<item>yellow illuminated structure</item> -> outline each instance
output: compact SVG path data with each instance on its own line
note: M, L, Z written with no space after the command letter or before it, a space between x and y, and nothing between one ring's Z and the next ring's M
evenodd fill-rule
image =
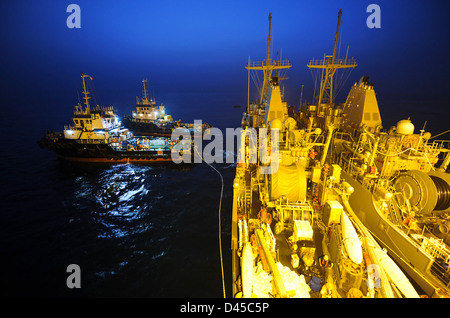
M270 58L271 36L271 15L269 15L268 59L260 63L249 61L247 66L249 83L251 71L263 71L264 82L260 83L258 100L253 103L248 102L247 110L243 115L241 141L245 147L240 147L245 154L240 154L233 183L232 228L232 249L233 297L287 297L291 298L330 297L350 297L356 293L368 297L404 297L401 293L395 294L392 283L383 269L380 270L382 284L376 284L365 274L370 266L378 265L380 246L351 211L347 203L353 189L342 177L342 169L338 163L332 162L336 133L341 121L342 111L338 111L333 102L333 77L337 69L352 69L357 63L335 59L341 11L339 11L338 24L333 55L320 63L312 62L307 66L325 70L326 76L322 78L318 104L309 106L302 114L290 114L280 88L280 80L287 78L281 72L291 68L289 61L274 61ZM258 138L258 145L252 145L251 132L260 137L267 128L268 140ZM408 290L412 283L406 278L401 277L403 290ZM274 159L277 163L276 168L265 169ZM274 147L272 141L278 139L278 147ZM410 292L407 296L414 297L419 295ZM389 269L396 270L390 262ZM257 157L256 162L248 159Z

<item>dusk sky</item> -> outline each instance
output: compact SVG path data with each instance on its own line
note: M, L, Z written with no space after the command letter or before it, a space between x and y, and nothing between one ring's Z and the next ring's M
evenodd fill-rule
M154 297L158 299L173 297L213 298L222 296L219 255L223 264L227 297L232 296L231 253L232 217L236 163L164 165L157 160L123 163L109 158L102 163L67 162L53 151L41 148L38 143L49 131L62 132L70 124L82 90L81 73L94 77L86 82L94 96L91 105L114 106L121 118L135 109L137 96L141 97L142 79L147 77L152 96L166 107L166 113L185 123L200 120L220 129L239 127L247 101L247 61L262 61L267 57L268 17L272 13L272 59L280 52L292 65L281 85L289 106L298 107L303 84L303 101L313 102L314 81L307 62L332 54L339 9L342 9L340 56L354 57L358 64L335 99L336 103L343 103L353 84L365 75L373 83L385 131L399 121L410 117L417 133L423 127L434 136L449 130L447 134L433 140L450 139L450 0L98 0L0 0L0 134L1 138L0 175L0 222L3 226L0 236L0 281L3 292L10 297ZM238 146L233 135L222 138L214 131L213 153L220 157L220 140L226 141L222 148L227 161L233 158L229 145ZM103 158L82 158L88 160L105 159L112 151L93 141L78 153L93 153ZM70 287L68 264L80 265L83 289ZM79 5L81 28L69 28L67 7L73 4ZM368 28L369 4L377 4L380 9L381 28ZM445 200L445 186L437 182L439 204ZM129 138L121 149L143 141ZM114 159L130 153L114 149ZM251 102L257 99L256 90L252 84ZM71 144L63 142L61 146L70 152ZM218 249L217 234L225 250ZM135 158L148 156L142 150Z
M341 56L349 48L349 54L359 62L338 98L342 103L352 84L364 75L369 75L379 98L422 100L435 106L437 111L448 111L450 93L448 81L449 65L449 1L367 1L363 0L345 1L258 1L254 0L206 1L185 0L145 1L88 1L84 0L64 1L1 1L1 64L2 84L0 88L3 109L12 114L23 112L24 116L44 116L50 112L63 110L70 115L77 100L77 91L81 90L81 71L95 77L95 88L102 104L115 106L130 112L139 93L142 78L148 78L152 91L158 100L158 94L216 92L233 93L237 97L228 101L230 106L246 104L247 84L247 72L244 67L249 57L253 60L265 59L267 47L268 15L272 13L273 54L282 49L282 55L292 63L285 86L288 103L298 105L301 85L304 85L304 99L312 101L313 82L311 74L306 65L311 58L322 58L324 53L331 54L339 9L343 10L341 29ZM366 26L367 6L373 2L381 7L381 29L371 29ZM66 7L73 2L81 7L81 28L68 29Z

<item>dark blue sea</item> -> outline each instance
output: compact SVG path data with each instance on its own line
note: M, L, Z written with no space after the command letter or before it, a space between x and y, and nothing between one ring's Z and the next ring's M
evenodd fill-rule
M63 126L70 123L73 106L46 105L38 105L16 122L13 115L3 117L1 129L7 135L1 152L0 245L1 257L0 284L8 296L19 297L159 297L163 298L184 297L223 297L221 266L219 251L219 207L222 183L220 175L205 163L186 165L76 164L58 160L54 153L38 147L37 141L45 134L47 129L62 130ZM221 94L204 94L200 96L169 94L164 99L166 107L172 104L172 114L187 121L200 119L222 129L239 126L242 110L234 107L233 101ZM223 175L224 187L221 210L223 255L227 284L231 281L230 265L232 182L235 171L235 164L212 164ZM78 264L81 271L81 289L69 289L65 283L69 275L66 271L68 264ZM42 112L46 108L55 112Z
M235 164L213 164L223 176L224 184L221 214L222 228L219 230L219 205L222 184L219 174L205 163L176 167L123 164L108 165L74 164L58 160L53 152L39 148L37 142L45 133L47 129L60 130L70 122L73 106L62 98L36 104L23 113L19 103L6 108L0 129L2 140L0 166L1 175L0 220L1 224L0 239L1 262L0 285L7 295L15 297L82 297L219 298L223 296L219 242L219 231L222 235L223 259L227 296L231 297L230 251L232 186L235 170ZM239 126L243 108L232 107L246 103L246 91L242 94L224 93L197 94L167 94L156 97L167 106L175 120L181 118L186 121L200 119L222 129ZM448 129L449 112L447 101L437 105L428 105L426 101L408 100L389 101L386 96L379 100L383 121L389 125L410 115L418 130L423 127L425 118L429 118L427 125L434 134ZM65 281L69 275L66 271L69 264L78 264L81 270L81 288L69 289ZM131 111L134 105L122 103L119 108L119 116Z

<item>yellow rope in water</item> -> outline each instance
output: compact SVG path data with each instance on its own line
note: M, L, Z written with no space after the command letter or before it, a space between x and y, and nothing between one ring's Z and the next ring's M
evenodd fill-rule
M220 196L218 213L219 227L219 251L220 257L221 271L222 279L223 297L226 298L225 282L224 278L223 263L222 249L221 228L221 209L224 185L223 178L222 174L214 167L203 159L203 158L198 152L197 147L194 147L195 150L202 160L204 162L214 170L218 173L221 179L221 192Z

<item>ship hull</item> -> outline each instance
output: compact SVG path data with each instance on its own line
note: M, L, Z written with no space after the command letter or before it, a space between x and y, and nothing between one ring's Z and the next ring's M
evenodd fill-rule
M125 127L126 127L136 135L151 136L163 136L170 137L172 133L172 125L169 125L169 127L158 127L155 123L149 122L139 122L135 121L128 116L123 117L123 123Z
M156 157L152 158L148 157L134 158L135 157L113 158L89 157L73 157L65 156L57 154L58 158L69 161L87 163L145 163L145 164L149 163L153 164L154 163L163 163L172 162L171 158L160 158Z
M233 297L235 297L239 290L237 286L240 270L239 258L238 253L238 218L237 214L238 198L235 190L233 194L232 218L232 236L231 240L232 260L232 289Z
M126 162L143 163L148 163L171 162L171 150L150 150L143 151L135 150L133 151L117 150L107 144L102 143L86 144L79 143L74 140L69 140L61 138L56 139L44 137L37 142L41 148L47 149L55 152L58 157L65 160L80 162L116 163Z
M434 261L421 247L402 231L394 225L383 215L378 211L374 205L372 193L351 177L346 172L342 171L342 177L354 188L354 192L349 199L350 204L353 210L360 220L372 234L380 244L397 263L419 286L427 295L431 297L435 294L436 286L439 286L444 289L446 288L430 273L430 269Z

